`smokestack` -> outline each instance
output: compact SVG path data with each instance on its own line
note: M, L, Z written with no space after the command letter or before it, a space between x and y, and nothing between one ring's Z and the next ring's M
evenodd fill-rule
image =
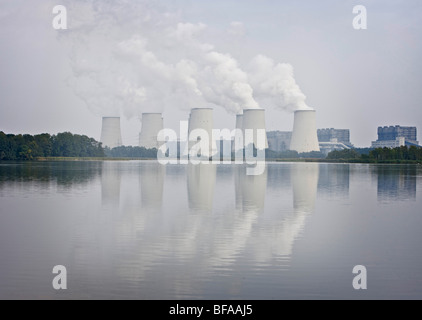
M261 129L265 130L265 149L269 148L268 147L268 142L266 132L265 114L265 110L263 109L245 109L244 112L242 121L243 127L243 133L245 133L245 130L249 129L253 129L254 133L253 141L255 146L255 148L260 149L258 148L257 137L257 129ZM245 144L246 146L246 141Z
M164 128L162 114L158 113L142 113L142 127L139 139L139 146L144 148L151 149L155 148L158 149L159 147L158 140L157 142L158 133Z
M315 151L320 151L318 139L317 135L316 122L316 114L315 110L300 110L295 112L294 125L291 142L290 150L294 150L300 153L310 152Z
M201 150L201 156L206 157L211 157L217 153L217 148L216 141L212 140L213 120L213 108L196 108L191 110L189 121L189 138L192 131L196 129L202 129L206 131L208 135L209 139L209 150ZM197 144L197 141L189 141L189 150L191 150L193 146Z
M103 117L102 124L101 142L103 145L103 147L108 147L111 149L122 146L122 140L120 124L120 117Z

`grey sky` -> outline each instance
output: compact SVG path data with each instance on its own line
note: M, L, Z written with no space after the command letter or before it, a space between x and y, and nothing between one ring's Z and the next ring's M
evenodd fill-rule
M149 1L149 7L158 7L149 15L151 19L139 33L149 41L151 51L159 57L171 61L173 51L166 52L159 30L167 30L179 22L205 25L200 34L200 43L212 44L217 52L228 55L237 60L240 69L245 70L249 62L257 55L264 55L279 63L290 63L294 69L296 82L307 98L306 103L317 110L317 127L351 128L351 140L358 146L369 146L371 141L376 139L376 130L379 125L413 125L422 130L421 52L422 26L421 16L422 2L418 0L404 1L260 1L253 0L232 1L222 0L204 1L175 0L169 1ZM81 1L57 1L0 0L0 130L9 133L55 133L65 131L87 134L99 140L101 128L101 116L111 111L88 105L75 91L75 85L86 96L91 93L84 91L84 83L75 78L71 63L72 52L60 33L67 37L84 13L73 5L68 6L69 31L57 31L52 28L52 9L55 4L76 3ZM140 125L137 115L148 107L136 109L136 100L131 100L135 107L122 116L123 138L125 144L136 144ZM267 129L292 130L293 114L262 105L267 111ZM188 108L180 108L186 101L175 102L165 101L164 117L166 126L176 128L179 120L187 120ZM358 4L364 4L368 11L368 30L353 30L353 7ZM218 106L215 113L216 127L234 127L235 117ZM154 79L143 70L135 82L144 82L149 86L166 86L162 79ZM179 57L196 55L190 44L185 47L176 47L174 55ZM107 76L108 70L119 73L120 65L110 67L105 64L101 74ZM129 26L119 31L131 30L126 39L134 39L138 32ZM107 91L104 104L115 102L106 99L114 94ZM122 25L128 20L121 16ZM123 97L120 102L124 104L128 101ZM101 67L101 59L95 65ZM139 16L147 17L143 11ZM126 73L132 78L134 73ZM133 116L129 121L125 116ZM80 58L83 52L77 52Z

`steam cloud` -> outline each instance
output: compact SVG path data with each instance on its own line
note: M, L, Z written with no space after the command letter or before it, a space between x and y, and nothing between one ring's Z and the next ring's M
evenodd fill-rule
M215 51L214 46L201 39L207 27L203 24L181 23L181 19L176 13L166 12L151 1L116 0L112 1L86 0L65 0L64 5L68 8L69 28L66 33L60 33L60 39L67 46L72 74L67 83L95 114L104 115L116 115L121 114L129 118L139 115L143 112L163 112L167 107L189 109L195 107L220 106L233 114L240 113L245 109L274 106L281 109L292 111L300 109L309 109L304 102L306 98L296 83L293 74L293 68L288 64L277 64L271 59L262 55L256 57L243 70L237 60L230 55ZM243 34L243 25L235 21L231 26L233 34Z

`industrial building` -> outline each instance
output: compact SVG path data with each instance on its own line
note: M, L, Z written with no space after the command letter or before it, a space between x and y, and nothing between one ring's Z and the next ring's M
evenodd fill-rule
M350 129L341 129L327 128L325 129L318 129L317 133L320 151L326 154L332 151L337 150L342 150L347 149L354 148L353 144L350 141ZM282 152L290 150L290 146L292 137L292 132L286 131L272 131L267 133L269 145L269 149L276 152Z
M397 125L396 126L392 126L386 127L388 126L380 127L378 129L378 141L382 141L395 140L399 137L403 137L410 141L416 141L417 139L417 128L415 127L405 127Z
M350 141L350 129L342 129L326 128L324 129L318 129L317 133L320 147L321 151L325 154L327 154L335 150L341 150L354 148L353 144Z
M292 136L292 132L282 131L272 131L267 133L269 149L276 152L282 152L286 151L290 149L291 138Z
M319 142L330 142L335 141L340 142L351 145L350 140L350 130L348 129L341 129L328 128L324 129L318 129L317 132Z
M372 148L383 148L385 147L390 148L394 148L404 146L419 146L419 142L417 140L417 127L404 127L397 125L395 126L390 126L378 127L378 140L372 142Z
M107 147L111 149L122 146L123 145L122 140L120 122L120 117L103 117L102 122L102 127L101 140L100 140L104 147Z

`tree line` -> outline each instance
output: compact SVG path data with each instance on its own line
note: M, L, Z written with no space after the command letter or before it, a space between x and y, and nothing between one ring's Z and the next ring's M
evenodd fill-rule
M31 160L42 157L104 157L105 155L102 145L94 139L83 135L78 135L67 132L55 135L43 134L33 136L28 134L22 135L5 134L4 132L0 132L0 160Z
M352 149L333 151L328 154L327 159L332 160L353 160L365 162L401 162L418 161L422 161L422 149L414 146L409 147L405 146L395 148L378 148L370 150L368 153L361 153L356 150Z
M0 131L0 160L31 160L44 157L91 157L100 158L104 157L117 158L134 158L155 159L157 156L157 149L147 149L139 147L124 146L112 149L107 148L103 148L101 143L92 138L82 135L78 135L67 132L56 134L58 135L42 134L33 136L28 134L20 135L6 134ZM338 150L330 152L326 158L328 160L345 160L353 162L414 162L422 161L422 149L414 146L408 147L404 146L397 148L357 149ZM277 152L266 150L266 159L305 158L317 158L321 159L325 157L322 153L299 154L295 151Z
M134 159L138 158L143 159L156 159L157 157L157 149L147 149L143 147L121 146L122 147L117 147L112 149L106 148L105 151L106 156L112 158L130 158Z

